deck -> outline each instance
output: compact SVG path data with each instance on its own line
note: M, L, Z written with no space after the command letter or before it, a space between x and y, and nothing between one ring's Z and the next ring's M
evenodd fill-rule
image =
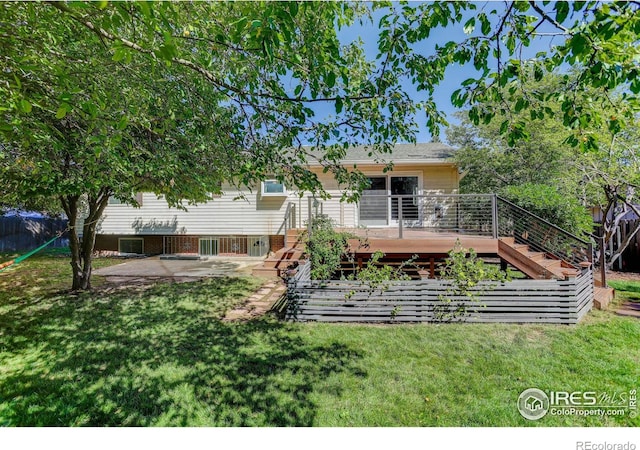
M432 321L443 289L448 289L447 281L438 279L439 267L458 241L463 248L474 250L478 256L500 262L503 267L512 266L526 275L528 280L517 279L498 287L493 286L485 300L486 308L474 309L467 319L473 321L576 323L594 305L593 250L590 242L565 231L499 196L475 195L402 196L392 195L376 210L369 204L359 215L370 223L366 226L352 227L336 226L336 230L351 233L358 237L349 241L357 266L350 262L352 270L362 266L373 252L380 251L385 254L384 264L396 264L417 255L418 275L404 285L391 284L388 291L376 293L375 298L369 298L370 289L337 280L311 281L298 270L294 283L289 285L288 318L294 320L369 321ZM290 274L304 251L301 235L313 231L309 229L288 229L285 233L285 248L277 253L275 258L266 261L281 274ZM317 217L323 216L322 208L313 215L310 207L308 225ZM346 301L352 294L357 303ZM388 303L407 299L396 305ZM304 273L310 268L300 265ZM465 298L455 300L465 303Z
M345 231L353 234L359 238L350 240L351 249L354 253L363 254L369 254L379 250L386 254L392 254L398 256L406 255L410 257L415 254L425 256L446 256L454 247L458 240L465 249L474 249L478 255L498 255L498 240L491 236L471 235L447 231L443 232L435 232L429 229L415 228L405 228L400 238L397 228L358 228L352 229L338 228L337 231ZM360 243L359 239L364 239L365 247Z

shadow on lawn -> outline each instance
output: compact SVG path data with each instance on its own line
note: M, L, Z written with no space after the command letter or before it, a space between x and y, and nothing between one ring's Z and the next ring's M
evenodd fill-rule
M0 324L4 329L5 344L0 347L0 364L5 366L5 373L0 375L0 425L27 426L72 426L77 425L108 426L311 426L315 415L313 387L331 374L346 371L363 377L364 373L358 366L358 351L339 344L320 345L308 342L297 334L295 326L268 318L246 323L224 323L219 320L226 310L245 296L251 281L240 279L218 279L197 283L161 285L145 289L125 290L107 295L86 294L75 298L67 296L25 301L0 314Z

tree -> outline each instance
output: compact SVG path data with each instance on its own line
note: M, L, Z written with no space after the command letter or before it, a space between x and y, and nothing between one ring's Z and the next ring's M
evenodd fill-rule
M150 189L164 196L170 204L177 206L184 200L203 201L230 169L227 147L236 150L231 132L234 116L219 115L214 122L201 116L217 114L216 107L203 101L195 95L207 95L207 84L186 90L169 68L157 68L146 60L132 59L128 66L112 60L107 49L96 46L63 22L56 22L53 10L43 9L36 5L2 5L3 22L16 25L2 41L3 54L7 55L2 90L6 97L3 128L4 141L0 159L3 183L2 196L5 204L56 202L68 217L74 290L90 288L91 262L97 225L110 197L135 204L135 192ZM156 73L157 78L146 79L141 73Z
M619 222L630 211L640 218L640 210L637 192L640 187L640 121L636 121L635 127L628 127L623 132L609 133L610 143L597 151L588 153L581 159L583 178L593 200L591 204L598 207L602 212L603 239L606 247L610 246L616 250L610 254L605 253L605 263L609 269L627 248L640 229L640 223L635 226L618 245Z
M528 139L518 139L510 145L506 136L500 133L500 121L492 121L487 124L480 123L475 126L468 117L467 111L460 111L457 116L461 122L446 129L447 142L457 148L455 159L464 174L460 184L461 191L469 193L502 193L506 187L528 183L549 185L569 196L581 199L579 183L581 176L580 169L576 161L580 154L578 150L563 142L563 135L567 130L557 118L551 117L535 120L524 117L524 112L519 115L518 120L523 120L530 135Z
M443 117L434 108L434 91L445 76L446 69L455 64L462 66L470 75L452 95L452 103L459 107L469 107L469 117L474 124L488 123L497 116L502 118L501 133L506 135L510 143L530 136L524 120L513 115L525 110L533 118L543 118L549 115L559 115L569 131L564 133L567 143L586 151L598 148L598 137L589 131L603 125L618 131L633 125L640 110L638 99L640 88L639 65L640 3L588 1L582 2L531 2L479 3L466 2L438 2L403 5L382 17L379 49L393 49L385 60L427 95L428 124L442 123ZM578 76L566 76L566 90L550 92L526 90L531 72L535 81L541 81L545 73L564 72L571 67ZM435 52L427 42L439 30L460 29L468 36L464 39L435 44ZM548 108L549 99L561 103L559 114ZM532 47L541 43L547 48L528 56ZM602 113L613 106L618 111L614 117ZM620 94L616 99L611 96L617 90Z
M518 204L537 213L560 227L579 234L592 232L586 207L599 207L603 212L604 239L607 245L615 239L620 218L630 211L638 213L635 193L640 184L640 149L638 145L639 122L629 121L629 125L622 131L605 124L586 126L584 131L600 143L599 147L582 153L561 138L568 128L557 114L532 117L524 111L511 115L523 124L529 135L529 139L510 140L500 130L499 120L474 125L464 114L460 113L461 123L447 130L449 142L460 147L455 159L466 174L461 183L461 190L471 192L498 192ZM546 74L542 82L528 83L528 90L532 89L561 92L566 89L565 78L554 74ZM621 254L639 229L634 229L612 255L607 255L606 262L609 268ZM598 113L615 119L616 112L611 105L607 105ZM546 105L553 113L561 110L560 102L551 100ZM617 94L612 94L613 104L618 103Z
M218 191L222 180L249 187L271 173L302 190L319 190L319 179L303 165L306 155L301 143L311 142L325 151L323 162L346 187L357 187L365 179L342 168L337 162L348 146L361 141L388 147L394 140L410 138L414 126L410 116L415 106L395 83L384 84L372 65L366 63L358 45L340 48L335 24L348 23L359 11L341 4L159 3L89 3L1 4L0 17L3 28L0 40L5 65L0 76L0 90L4 100L0 114L0 129L3 134L0 161L3 182L0 195L4 204L57 202L69 218L73 290L90 288L92 254L97 224L111 196L134 205L136 191L152 191L164 196L172 207L206 200L209 193ZM332 103L336 113L335 118L317 119L310 105L321 102Z
M54 200L60 202L74 224L83 197L88 209L81 242L72 232L73 289L89 288L94 229L110 196L135 204L134 190L150 190L165 196L171 205L201 201L225 179L249 187L269 173L303 190L322 191L318 178L304 166L310 155L304 143L320 150L322 163L348 191L346 195L354 198L367 180L361 173L343 168L339 163L349 145L370 144L373 153L388 151L396 141L415 141L417 111L425 111L426 123L433 135L446 123L433 98L434 89L452 64L473 63L480 76L468 79L452 99L456 105L471 105L470 120L489 122L497 112L484 105L501 102L500 91L508 89L508 103L539 118L548 114L545 94L523 95L520 82L523 73L518 52L540 38L538 30L547 25L565 41L533 59L534 75L566 65L579 67L579 76L567 95L553 94L562 104L563 122L573 130L569 143L595 149L598 142L584 131L587 125L607 122L612 129L622 130L638 111L637 38L640 20L637 3L510 3L503 9L475 12L476 4L447 2L403 5L324 2L98 2L4 3L0 5L0 47L2 51L0 129L4 135L0 155L4 203ZM369 23L376 9L381 9L377 57L367 61L361 40L342 45L338 31L358 20ZM429 56L416 50L432 32L457 25L470 34L466 40L442 44ZM587 97L585 87L594 88L591 105L612 101L609 93L621 87L630 91L620 96L620 110L615 119L603 117L596 108L575 108L577 96ZM508 120L499 128L513 139L527 135L523 122ZM421 100L406 90L405 81L414 84L425 98Z

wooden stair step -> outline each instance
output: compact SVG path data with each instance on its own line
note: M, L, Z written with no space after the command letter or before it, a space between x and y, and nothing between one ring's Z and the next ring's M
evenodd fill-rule
M546 258L544 259L535 261L538 263L538 264L547 269L557 268L561 268L562 267L561 260Z
M541 259L541 260L528 258L528 254L533 252L528 252L528 246L524 244L511 244L504 240L499 240L498 245L498 255L504 260L517 268L528 276L534 279L547 279L552 278L565 279L562 266L561 261L548 258ZM526 251L520 251L526 247Z
M606 309L610 303L615 297L615 291L613 288L596 286L594 288L594 308L602 310Z
M304 229L288 229L285 238L285 246L290 248L295 247L302 244L302 242L304 235Z
M262 266L253 269L251 274L258 276L278 276L292 264L299 261L304 252L301 248L294 246L292 247L288 247L278 250L273 256L266 258L263 262Z
M278 277L280 272L278 268L257 267L252 270L252 275L257 276L274 277Z
M529 259L536 261L539 261L545 259L546 255L545 253L541 252L531 252L531 251L525 254Z

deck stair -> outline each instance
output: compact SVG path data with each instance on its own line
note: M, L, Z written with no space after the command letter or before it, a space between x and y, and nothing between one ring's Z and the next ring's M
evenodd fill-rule
M514 237L502 237L498 243L498 256L524 273L528 276L534 279L564 279L569 276L574 276L578 274L578 271L565 262L550 255L543 252L531 251L528 245L515 243Z
M272 255L265 259L262 265L253 269L252 274L256 276L262 276L271 277L282 276L289 267L299 262L304 252L304 246L302 230L296 229L291 229L287 231L285 238L285 247L277 251Z

